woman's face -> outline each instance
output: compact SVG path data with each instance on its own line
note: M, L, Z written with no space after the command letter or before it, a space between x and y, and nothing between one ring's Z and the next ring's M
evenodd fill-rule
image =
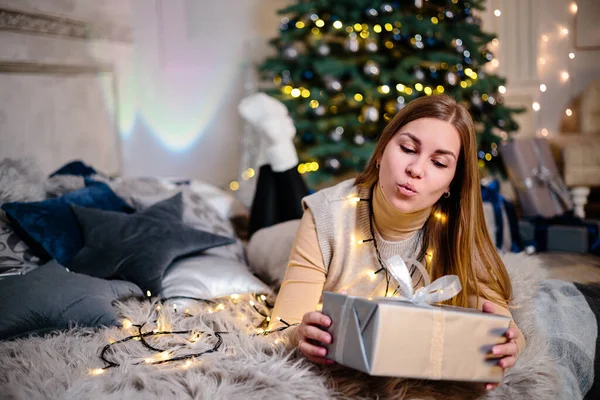
M379 182L388 201L394 208L401 212L408 213L419 211L434 205L444 193L450 190L450 185L454 177L461 148L460 135L453 125L448 122L432 118L421 118L407 124L396 133L385 147L384 152L379 162Z

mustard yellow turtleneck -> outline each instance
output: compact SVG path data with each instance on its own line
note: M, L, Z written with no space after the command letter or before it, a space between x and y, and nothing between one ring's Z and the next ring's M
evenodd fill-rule
M416 232L423 227L430 215L431 211L431 207L411 213L403 213L394 208L387 199L381 187L378 183L373 192L373 212L375 225L381 236L386 240L391 241L404 240L409 238Z

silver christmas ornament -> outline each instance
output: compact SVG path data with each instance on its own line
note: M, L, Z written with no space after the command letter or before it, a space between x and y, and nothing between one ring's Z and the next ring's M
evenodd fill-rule
M296 59L298 55L298 50L294 47L292 46L288 46L284 48L283 53L283 57L288 60L292 60Z
M342 87L341 83L335 78L331 76L327 76L323 78L327 89L330 90L338 92L341 91Z
M326 44L321 44L320 46L319 44L317 51L319 55L326 56L330 54L330 47Z
M337 142L341 141L344 131L343 127L339 126L338 125L330 134L330 136L333 141Z
M365 45L366 50L370 52L377 52L378 48L377 42L374 40L368 40Z
M325 114L326 110L324 106L323 105L319 105L318 107L313 109L314 114L318 116L323 116Z
M393 7L389 4L385 3L383 4L382 4L380 8L382 12L387 13L391 13L393 11Z
M396 110L399 111L405 107L406 105L406 101L404 97L400 96L397 99L396 106Z
M446 78L446 81L449 85L454 86L457 84L458 80L457 74L456 74L453 72L449 71L446 75L445 80Z
M362 133L357 133L355 137L354 136L354 141L358 146L362 145L365 143L365 139Z
M471 102L474 106L479 107L482 105L482 100L478 93L477 95L475 92L471 98Z
M415 78L419 81L423 81L425 78L425 74L421 69L417 69L415 72Z
M358 52L359 48L359 42L356 33L352 32L348 37L345 42L345 49L351 52Z
M340 169L341 165L340 161L338 159L334 158L330 158L326 160L326 166L330 169L334 171L336 171Z
M363 69L364 73L368 76L377 76L380 74L380 70L378 64L374 61L370 60L366 62Z
M366 121L373 122L377 122L379 119L379 112L377 108L373 106L365 106L362 111L362 114Z
M371 8L367 10L366 14L371 17L376 17L378 14L377 10L373 8Z

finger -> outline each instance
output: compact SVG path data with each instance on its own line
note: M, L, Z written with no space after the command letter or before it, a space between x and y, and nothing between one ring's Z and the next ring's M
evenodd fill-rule
M316 340L327 344L331 343L331 339L332 339L330 334L316 327L312 326L306 326L304 329L304 334L305 338Z
M496 356L513 356L517 354L518 348L515 342L511 340L507 343L494 346L492 349L492 354Z
M499 383L488 383L485 385L485 389L487 390L491 390L497 388L499 385Z
M512 327L511 327L507 330L506 335L506 337L509 339L516 339L518 335L518 332L516 328Z
M512 356L508 356L501 359L498 363L498 364L501 368L506 369L514 367L514 366L516 362L516 357Z
M330 365L334 363L334 361L323 357L318 357L306 356L305 354L305 358L312 362L317 364Z
M310 313L306 313L303 317L303 321L305 324L309 324L320 325L325 327L329 327L331 324L331 319L327 316L319 312L308 312Z
M326 349L320 346L316 346L311 344L304 340L303 340L299 342L299 347L302 353L306 356L321 357L325 357L327 352Z
M495 308L494 304L488 301L486 301L483 303L482 310L483 312L488 313L494 313L495 309Z

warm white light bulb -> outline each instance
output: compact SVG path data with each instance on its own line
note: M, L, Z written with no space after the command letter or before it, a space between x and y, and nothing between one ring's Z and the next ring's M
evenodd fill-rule
M545 92L547 90L547 86L545 84L541 84L540 86L540 90L541 92Z
M540 109L540 104L538 102L534 102L532 105L533 110L535 111L539 111Z
M561 78L563 82L568 80L569 78L569 73L567 71L563 71L561 74Z
M497 17L500 17L502 13L501 12L499 9L497 9L494 11L494 15Z
M561 35L564 36L568 35L569 31L567 28L561 28Z
M506 92L506 87L504 86L499 86L498 91L500 92L498 93L505 94Z
M569 52L569 57L570 59L574 59L575 57L575 53L571 52L570 54Z
M547 135L548 137L548 129L544 128L541 131L542 136L546 137Z
M572 116L572 110L570 109L566 109L565 113L566 113L567 116Z
M578 7L576 2L572 2L570 5L570 10L572 14L576 14L578 10Z
M548 42L549 39L547 35L542 35L542 41L547 42Z

